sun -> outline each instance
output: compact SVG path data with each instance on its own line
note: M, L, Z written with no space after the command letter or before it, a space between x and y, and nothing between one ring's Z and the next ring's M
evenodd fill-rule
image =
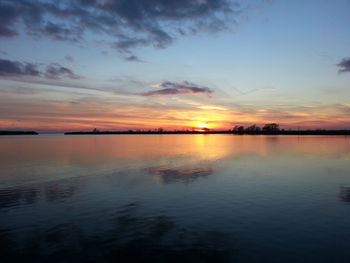
M198 131L202 131L214 128L215 126L216 125L211 122L203 119L204 120L200 120L194 121L188 124L188 126L192 127L192 129L194 129Z
M196 124L197 127L202 129L207 128L209 128L209 125L210 124L201 122Z

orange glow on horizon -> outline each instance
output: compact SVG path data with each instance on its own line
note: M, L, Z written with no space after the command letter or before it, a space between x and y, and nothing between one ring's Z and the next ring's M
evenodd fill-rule
M0 103L2 107L8 106L7 111L9 116L4 118L0 118L0 128L3 130L21 130L54 131L60 132L67 131L89 131L96 128L102 131L127 130L152 130L160 128L167 130L191 130L204 131L205 129L216 130L226 130L231 129L236 125L242 125L246 127L255 124L260 127L267 123L275 122L280 124L281 128L304 129L308 128L313 129L321 128L322 129L347 128L349 121L348 115L342 115L338 108L326 107L306 108L310 110L300 109L287 110L279 112L264 110L251 111L246 113L237 109L202 109L203 105L199 108L195 105L190 108L172 107L166 108L164 105L159 108L149 105L140 105L134 104L126 105L122 105L116 109L114 104L104 102L102 105L96 103L93 108L88 104L54 103L35 106L28 102L13 100L7 98L6 102ZM340 110L348 109L350 105L344 104ZM11 114L14 106L17 110L16 115Z

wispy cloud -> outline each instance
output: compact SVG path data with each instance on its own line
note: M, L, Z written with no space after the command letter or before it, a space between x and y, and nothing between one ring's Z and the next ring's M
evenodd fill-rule
M145 62L138 57L139 56L132 55L125 58L126 61L135 62Z
M192 94L204 94L209 96L209 95L214 92L210 89L206 87L202 87L192 83L185 81L182 83L178 83L170 82L166 81L158 85L161 89L150 91L143 93L139 95L146 96L166 96L171 95Z
M266 87L256 88L245 91L243 91L235 87L233 87L234 90L241 95L247 95L255 92L262 91L275 91L276 89L277 88L270 87Z
M57 63L52 63L47 65L45 69L40 69L40 66L38 64L26 62L6 60L7 59L0 59L0 77L12 77L16 78L21 77L44 77L50 79L60 79L63 77L67 77L71 79L80 79L81 77L75 74L71 69L64 67Z
M56 63L53 63L49 65L46 68L45 76L48 78L53 79L59 79L64 76L65 77L67 77L71 79L78 79L82 78L73 73L74 72L70 69L62 66Z
M74 58L72 56L68 55L64 57L65 60L69 62L74 62Z
M0 76L10 77L15 76L37 76L41 74L41 73L38 69L37 65L31 63L23 62L13 61L2 59L0 59Z
M340 73L350 72L350 57L346 58L343 58L337 65L340 69L337 71Z

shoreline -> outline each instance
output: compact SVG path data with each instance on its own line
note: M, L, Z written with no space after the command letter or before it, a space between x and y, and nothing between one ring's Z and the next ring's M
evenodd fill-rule
M197 131L164 131L160 132L156 131L136 131L132 132L128 131L108 131L102 132L104 131L96 132L65 132L64 135L170 135L177 134L181 135L192 134L221 134L244 135L343 135L347 136L350 135L350 130L331 130L317 131L312 130L308 131L286 131L266 132L260 131L262 132L244 132L222 131L209 131L205 132Z
M0 135L39 135L39 133L34 131L0 131Z

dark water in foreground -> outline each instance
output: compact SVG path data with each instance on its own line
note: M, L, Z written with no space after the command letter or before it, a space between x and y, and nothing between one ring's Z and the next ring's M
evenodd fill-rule
M0 137L0 262L147 262L350 262L350 193L345 186L350 184L350 138L339 136L246 136L224 135L175 135L69 136L36 136Z

